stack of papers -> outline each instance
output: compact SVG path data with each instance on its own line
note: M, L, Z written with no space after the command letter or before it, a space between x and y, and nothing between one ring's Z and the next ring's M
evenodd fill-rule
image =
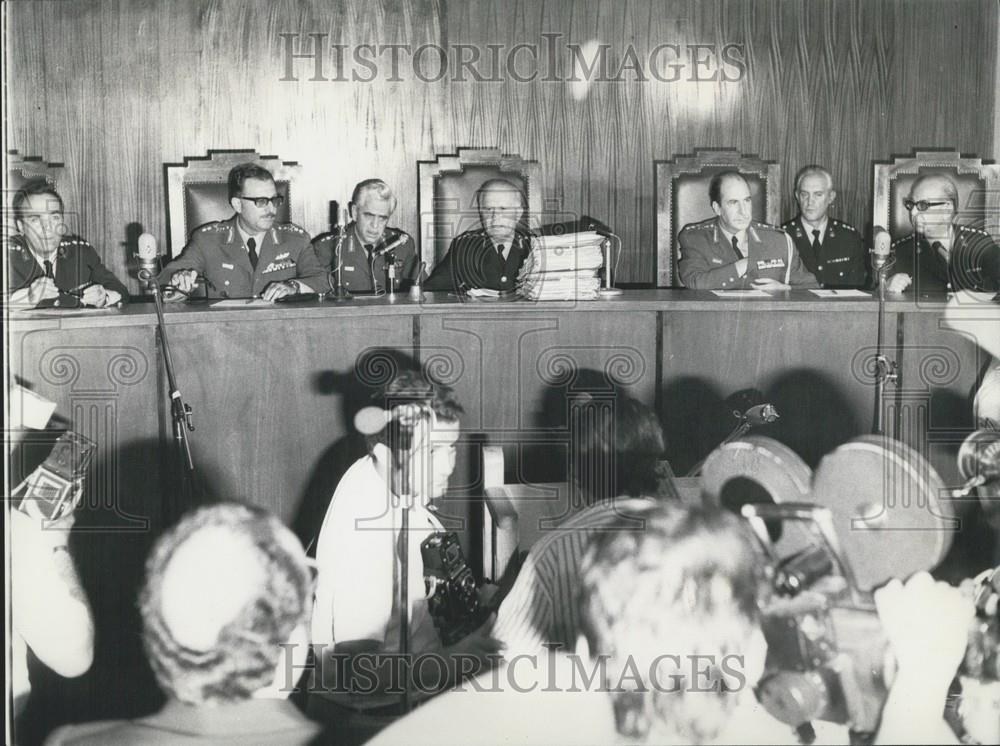
M526 258L518 277L517 291L521 296L530 300L584 300L597 298L600 282L596 272L603 266L602 244L605 238L596 232L582 232L557 236L536 237L532 239L532 250Z

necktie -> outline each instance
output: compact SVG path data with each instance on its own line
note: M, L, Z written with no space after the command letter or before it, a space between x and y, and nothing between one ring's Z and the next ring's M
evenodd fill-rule
M814 255L818 255L819 251L821 247L820 238L820 234L819 230L812 230L813 240L811 245Z
M258 255L256 249L256 238L250 237L247 241L248 256L253 269L255 271L258 264Z
M734 235L731 240L734 253L736 256L737 260L743 259L743 256L739 249L738 242L738 238Z
M47 278L54 279L53 266L51 260L44 260L44 276Z
M500 262L501 266L505 266L505 258L503 253L504 251L504 245L500 244L497 248L498 257Z

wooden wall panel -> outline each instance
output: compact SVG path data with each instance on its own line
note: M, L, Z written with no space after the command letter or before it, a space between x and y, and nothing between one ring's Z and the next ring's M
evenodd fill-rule
M701 147L733 146L783 163L786 213L792 211L791 182L797 168L814 161L829 165L839 184L838 216L862 225L869 221L871 162L919 146L947 146L988 157L995 149L991 111L996 105L997 4L991 0L882 0L747 1L643 0L626 4L586 0L500 4L492 0L452 3L435 0L260 2L241 0L159 3L148 0L74 0L67 2L29 1L5 4L9 33L9 147L68 164L66 198L79 217L75 226L101 248L110 266L126 274L125 231L131 222L164 237L163 164L215 148L253 148L306 164L307 229L317 233L328 225L328 200L344 198L356 180L378 174L396 186L401 198L395 223L416 230L416 161L460 146L493 145L540 161L545 196L554 211L592 214L613 224L626 241L619 278L633 282L653 281L655 228L652 161ZM454 79L428 83L417 80L404 54L397 81L390 79L386 55L379 58L380 73L373 82L311 81L312 61L295 61L296 81L283 81L285 47L281 33L297 34L297 45L312 43L307 34L327 34L323 44L405 44L476 45L487 58L489 44L503 45L503 59L518 43L541 44L543 32L561 34L558 69L565 78L571 72L566 44L596 40L609 45L616 66L630 43L644 64L659 43L679 44L743 45L747 74L737 82L692 82L690 62L678 82L638 81L593 82L582 96L574 97L572 84L549 80L486 82ZM323 73L332 78L333 59L327 49ZM516 58L522 72L529 61L524 51Z

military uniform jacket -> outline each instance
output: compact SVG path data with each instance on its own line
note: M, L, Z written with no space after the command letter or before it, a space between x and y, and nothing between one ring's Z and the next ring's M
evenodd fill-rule
M424 289L436 291L449 290L456 292L473 288L509 291L514 291L518 273L530 249L530 235L520 230L516 231L505 260L502 262L496 247L483 228L461 234L453 240L445 256L434 269L424 285Z
M792 238L805 268L812 273L823 287L840 288L862 288L867 284L867 254L860 235L854 227L841 221L828 218L824 234L820 239L819 253L813 251L811 229L804 225L800 215L781 226Z
M892 248L897 261L889 271L890 276L900 273L909 274L913 283L912 287L918 293L930 293L952 291L961 289L985 292L1000 292L1000 248L985 231L967 226L956 226L956 234L947 260L922 236L917 237L915 251L913 234L895 241Z
M778 227L753 221L746 231L748 249L746 274L740 278L735 265L742 257L737 253L721 228L717 217L683 227L678 237L681 254L678 267L680 277L685 286L695 289L739 289L751 287L754 280L765 278L800 287L819 287L816 279L803 265L791 237Z
M173 274L182 270L195 270L209 279L208 296L214 298L246 298L259 296L270 283L298 279L318 293L327 289L326 273L317 260L307 232L293 223L276 224L266 232L258 249L258 263L255 271L252 267L234 216L228 220L207 224L194 230L180 257L168 264L159 275L159 282L168 283Z
M351 293L369 293L388 289L388 270L384 253L371 260L368 247L362 244L353 221L346 226L342 252L343 271L342 276L344 285ZM415 281L418 270L418 261L413 239L408 236L405 243L393 251L397 264L396 277L398 289L404 290ZM338 237L336 231L320 235L312 242L318 259L324 270L336 271L335 255ZM370 247L373 252L394 241L401 235L400 231L391 228L386 230L378 243Z
M103 263L96 250L86 241L78 236L69 235L62 238L56 252L57 259L55 263L54 280L57 287L62 292L75 291L83 285L92 283L102 285L106 289L116 291L121 295L123 302L128 302L129 294L127 289ZM21 235L14 235L7 241L7 291L13 292L26 288L39 278L44 276L44 270L28 247L26 239ZM42 303L52 305L51 301Z

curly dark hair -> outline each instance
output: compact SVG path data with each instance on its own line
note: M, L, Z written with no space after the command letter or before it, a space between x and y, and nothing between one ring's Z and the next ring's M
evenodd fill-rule
M196 509L158 540L146 564L147 579L139 600L145 650L160 686L172 697L188 704L223 703L248 699L255 691L272 684L282 644L287 642L296 628L305 623L311 610L312 579L303 550L297 539L276 517L259 508L233 503L224 503ZM185 568L196 570L186 578Z
M618 731L632 738L645 739L654 720L686 741L701 742L713 739L725 725L736 701L720 674L720 657L742 655L759 624L758 592L762 578L755 545L745 522L720 508L695 508L658 501L635 515L644 521L643 527L598 533L584 558L580 593L581 627L593 654L607 659L606 680L614 705ZM694 675L717 684L708 690L693 680L689 661L695 656L713 656L714 664ZM629 664L641 674L643 681L618 676Z

